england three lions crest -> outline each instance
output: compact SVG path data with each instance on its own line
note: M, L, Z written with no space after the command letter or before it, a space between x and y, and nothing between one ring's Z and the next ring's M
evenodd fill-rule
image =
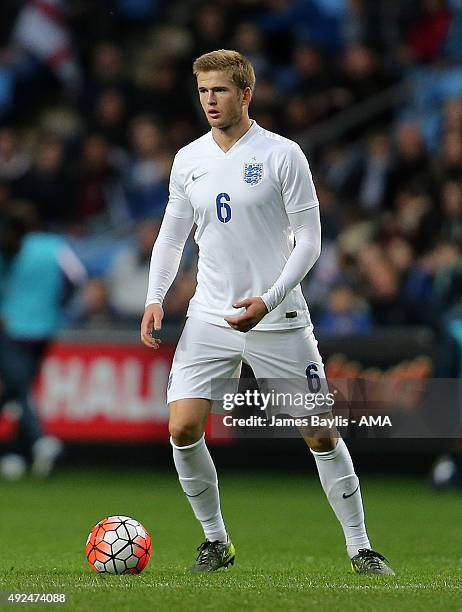
M263 163L248 162L244 164L243 176L244 182L252 186L256 185L260 183L263 177Z

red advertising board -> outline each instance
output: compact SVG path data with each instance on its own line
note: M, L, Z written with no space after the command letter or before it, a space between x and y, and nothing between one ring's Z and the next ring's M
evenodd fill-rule
M41 419L47 432L67 440L118 440L122 441L149 440L167 437L167 421L168 411L165 398L167 381L174 350L173 346L162 346L156 352L139 345L91 343L87 344L58 343L52 347L43 364L37 384L37 403Z
M36 403L45 431L66 441L81 442L103 442L168 441L168 409L166 403L166 388L175 346L167 344L154 351L137 344L91 342L85 343L57 342L51 348L44 360L35 389ZM7 439L14 428L14 421L5 410L0 421L0 439ZM230 437L225 430L222 438Z

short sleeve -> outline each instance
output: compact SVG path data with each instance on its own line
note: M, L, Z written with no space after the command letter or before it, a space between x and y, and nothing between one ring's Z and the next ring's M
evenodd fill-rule
M169 190L169 197L166 209L166 212L178 218L192 218L194 213L191 205L184 189L184 182L181 177L180 164L177 156L176 156L173 163L170 177Z
M287 152L281 164L281 182L283 202L287 213L291 213L300 212L319 205L311 173L307 159L299 145L294 143Z

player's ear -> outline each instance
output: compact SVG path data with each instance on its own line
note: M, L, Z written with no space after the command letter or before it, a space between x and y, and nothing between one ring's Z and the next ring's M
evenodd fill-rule
M252 96L252 90L250 87L246 87L243 91L242 99L242 103L248 106L250 103Z

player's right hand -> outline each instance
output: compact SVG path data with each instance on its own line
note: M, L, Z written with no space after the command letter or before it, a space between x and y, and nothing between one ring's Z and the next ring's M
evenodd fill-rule
M154 338L153 333L161 329L162 321L164 314L162 306L159 304L151 304L146 307L141 323L141 342L150 348L158 349L161 342L160 338Z

